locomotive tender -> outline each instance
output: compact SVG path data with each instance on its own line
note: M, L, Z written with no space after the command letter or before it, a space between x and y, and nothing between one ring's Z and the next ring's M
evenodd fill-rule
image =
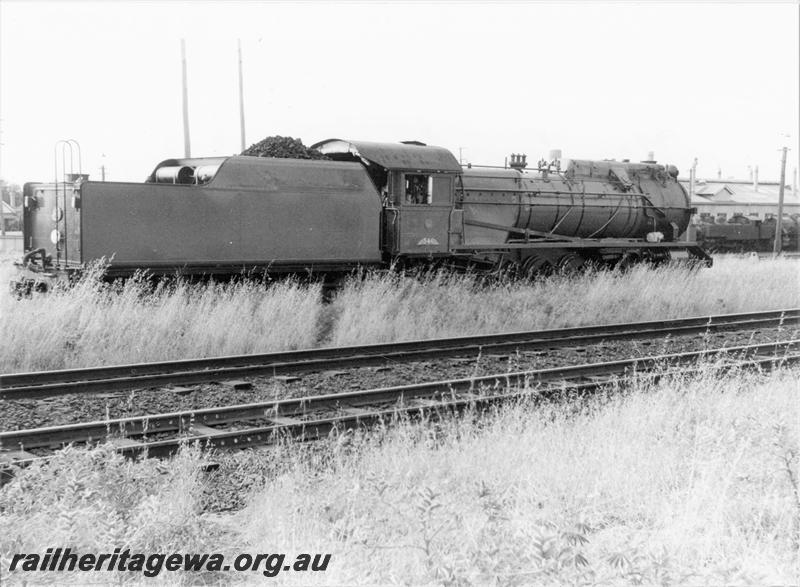
M289 159L241 156L163 160L143 183L97 182L80 175L65 175L65 182L24 184L24 252L15 288L41 287L46 282L78 271L90 261L106 258L109 277L126 276L144 268L153 274L207 275L243 272L336 274L359 267L382 267L435 262L487 270L512 269L528 274L551 269L574 269L587 262L612 265L644 260L663 261L674 255L710 263L710 259L695 242L680 241L693 213L687 193L677 181L677 168L650 163L572 160L562 172L559 162L543 163L528 172L523 156L512 156L511 167L462 167L449 150L420 143L380 143L331 139L312 145L330 160Z

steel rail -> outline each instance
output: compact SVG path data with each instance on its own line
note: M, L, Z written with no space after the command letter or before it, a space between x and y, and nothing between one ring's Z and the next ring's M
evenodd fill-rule
M95 443L115 437L124 439L119 449L126 454L137 455L150 451L151 456L159 456L175 450L181 443L201 441L215 447L250 446L248 437L253 436L252 444L264 444L265 434L271 437L281 429L293 434L306 427L325 430L338 423L422 408L443 408L453 403L494 401L498 398L521 395L520 388L534 394L567 389L592 389L609 383L618 377L649 373L654 369L682 366L720 357L762 365L778 362L799 362L800 353L775 355L781 351L787 353L800 346L800 339L784 341L661 355L622 360L498 374L349 392L125 418L0 433L0 449L7 451L23 451L35 448L57 448L75 442ZM266 425L231 431L211 427L248 420L267 421ZM140 442L130 438L166 433L190 433L188 437ZM297 418L332 411L338 413L332 417L303 421ZM424 401L424 406L404 406L405 401ZM550 385L546 391L539 388L543 385Z
M0 399L24 399L65 394L134 389L175 384L197 384L241 377L285 374L335 368L349 368L404 361L522 349L553 348L595 343L608 340L627 340L731 329L756 329L800 322L800 309L786 309L777 311L708 316L679 319L485 335L344 347L332 347L315 349L102 367L0 375Z

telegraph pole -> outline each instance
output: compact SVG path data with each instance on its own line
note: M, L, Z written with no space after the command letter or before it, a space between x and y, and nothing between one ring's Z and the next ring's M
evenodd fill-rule
M782 150L781 173L780 177L779 194L777 220L775 230L773 253L774 255L778 255L781 251L782 239L782 222L784 198L785 178L785 169L787 152L788 148L784 146Z
M237 39L238 57L238 70L239 92L240 127L241 147L242 152L246 149L245 130L244 101L243 94L243 77L242 60L241 43L239 39Z
M190 139L189 130L188 101L187 72L185 46L185 40L181 38L182 82L182 99L183 119L184 141L184 154L186 158L191 157Z

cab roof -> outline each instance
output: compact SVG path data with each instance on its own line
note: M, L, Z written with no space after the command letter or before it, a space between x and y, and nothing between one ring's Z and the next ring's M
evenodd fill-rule
M345 140L333 138L316 143L310 147L336 159L336 155L349 155L353 158L376 164L388 169L460 173L461 166L450 151L441 147L427 145L414 141L399 143L385 143Z

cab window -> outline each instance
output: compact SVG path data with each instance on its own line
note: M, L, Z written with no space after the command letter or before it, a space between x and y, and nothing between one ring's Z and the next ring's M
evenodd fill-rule
M432 179L429 175L417 174L405 174L405 202L409 204L430 204L432 191Z
M452 178L446 175L414 174L405 174L402 188L404 196L404 203L409 204L427 205L434 204L449 204L451 201L451 196Z

